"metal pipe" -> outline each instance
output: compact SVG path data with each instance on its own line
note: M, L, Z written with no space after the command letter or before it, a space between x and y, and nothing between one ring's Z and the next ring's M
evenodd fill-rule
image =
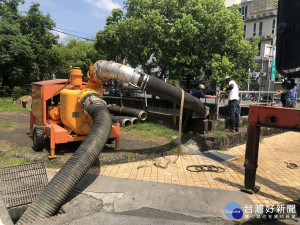
M113 123L114 121L114 123L118 122L124 127L126 127L133 124L131 120L130 119L130 118L122 116L111 116L112 120Z
M120 121L124 119L131 121L129 122L132 122L128 125L134 125L138 122L138 118L134 117L122 116L111 115L113 123L114 122Z
M110 61L98 60L93 66L93 70L89 72L94 74L98 79L103 80L115 79L139 87L143 90L148 92L161 98L180 105L181 99L181 89L176 87L161 80L153 76L146 74L139 70L131 68L131 67ZM207 116L209 112L209 108L204 105L200 100L187 93L186 92L184 99L184 107L185 107L197 113L199 116L203 118Z
M129 117L132 119L130 119L132 124L134 125L137 124L138 120L138 118L134 117Z
M217 118L216 118L218 121L219 117L219 112L220 98L216 98L216 112ZM216 94L218 95L220 92L220 87L217 87L216 90L217 90Z
M145 121L147 118L147 113L143 110L135 109L126 107L122 107L117 105L110 105L109 104L108 109L112 114L116 115L125 116L136 117L141 121Z

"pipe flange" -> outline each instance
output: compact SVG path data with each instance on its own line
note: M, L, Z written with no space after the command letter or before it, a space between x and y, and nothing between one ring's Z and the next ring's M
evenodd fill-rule
M147 113L143 110L142 110L138 113L137 117L139 120L144 121L147 119Z

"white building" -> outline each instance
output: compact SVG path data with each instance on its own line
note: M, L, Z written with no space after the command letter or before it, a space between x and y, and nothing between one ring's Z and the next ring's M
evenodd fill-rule
M225 0L225 5L229 7L240 4L241 7L240 10L244 20L244 36L247 40L252 41L254 37L258 37L260 41L258 45L259 51L255 59L258 66L253 73L253 77L264 76L270 75L271 71L271 66L274 54L275 54L275 50L277 18L277 10L278 0Z
M241 13L243 16L245 24L244 25L244 36L246 39L251 41L254 37L258 37L260 41L258 45L259 50L255 60L258 66L253 73L254 76L266 76L270 77L272 69L272 61L275 56L275 50L277 19L277 10L278 0L241 0Z

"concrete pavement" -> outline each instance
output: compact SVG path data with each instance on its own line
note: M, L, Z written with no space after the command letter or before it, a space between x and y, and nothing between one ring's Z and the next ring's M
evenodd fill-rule
M157 168L153 163L158 162L164 165L169 161L175 161L177 157L173 155L159 158L154 160L148 160L130 163L111 165L101 167L100 175L138 180L149 181L207 188L212 188L222 190L232 190L239 191L244 185L244 165L245 144L222 151L222 152L232 156L236 159L234 160L222 163L217 162L202 155L183 155L179 157L175 164L169 164L167 169ZM248 195L255 204L278 204L300 199L300 174L299 170L300 164L300 133L296 132L287 132L282 134L266 138L260 140L257 175L256 176L256 185L260 185L261 189L257 194ZM186 170L188 165L212 165L225 168L225 172L221 173L213 173L203 172L193 173ZM293 169L288 168L285 162L297 164L299 168ZM90 173L98 173L91 169Z
M161 183L146 181L142 181L104 176L96 176L92 174L87 174L76 187L67 204L62 207L64 214L38 222L37 224L136 224L234 224L237 222L228 220L224 213L225 206L230 202L234 201L238 202L243 207L253 203L246 194L241 192L194 187ZM49 174L50 178L54 174L50 170Z
M258 206L264 207L282 205L300 199L300 176L299 169L289 169L285 162L295 163L300 166L300 156L299 152L300 140L300 133L292 132L287 132L282 134L260 140L259 158L256 181L257 185L261 186L260 192L250 195L240 192L244 181L244 162L245 144L221 152L232 156L233 160L228 162L220 163L201 155L180 155L178 159L173 155L151 160L105 166L91 169L77 187L77 192L102 201L102 212L109 213L114 213L140 217L142 209L150 219L165 219L169 220L179 215L184 215L183 221L189 223L191 218L196 219L196 223L202 223L204 218L209 218L208 221L216 220L210 224L235 223L228 219L224 212L226 205L231 202L237 202L246 213L247 207L253 207L253 212L247 216L257 215ZM185 168L191 165L212 165L221 167L225 169L223 173L203 172L190 172ZM160 214L170 214L168 218L161 218ZM288 221L288 224L298 224L297 220ZM159 165L167 165L167 168L156 167ZM177 163L167 164L168 161Z
M256 184L262 187L259 193L250 195L239 191L244 181L243 166L245 149L245 145L235 147L222 152L234 156L232 161L220 163L201 155L188 155L172 156L162 157L157 159L92 168L76 187L66 204L62 208L63 214L38 222L37 224L174 224L236 224L240 221L230 220L225 214L225 206L231 202L237 202L244 212L243 221L248 219L244 216L258 215L260 206L265 207L279 205L288 208L286 203L300 199L300 177L299 168L293 169L288 168L285 162L295 163L300 166L300 156L299 152L300 140L300 133L288 132L282 134L262 139L260 145ZM202 164L222 167L226 170L220 173L208 172L190 172L185 168L190 165L204 165ZM281 222L277 224L299 224L297 217L284 223ZM57 171L47 171L50 180ZM158 167L154 165L167 165L167 168ZM254 213L248 213L251 206ZM170 160L177 163L166 164ZM0 215L2 222L4 218Z

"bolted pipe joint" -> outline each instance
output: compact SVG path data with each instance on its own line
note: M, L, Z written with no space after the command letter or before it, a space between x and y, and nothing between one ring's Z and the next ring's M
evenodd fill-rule
M105 101L103 100L99 94L94 92L90 92L83 96L80 103L81 103L82 108L83 108L85 113L90 114L95 107L100 106L105 106L107 105Z

